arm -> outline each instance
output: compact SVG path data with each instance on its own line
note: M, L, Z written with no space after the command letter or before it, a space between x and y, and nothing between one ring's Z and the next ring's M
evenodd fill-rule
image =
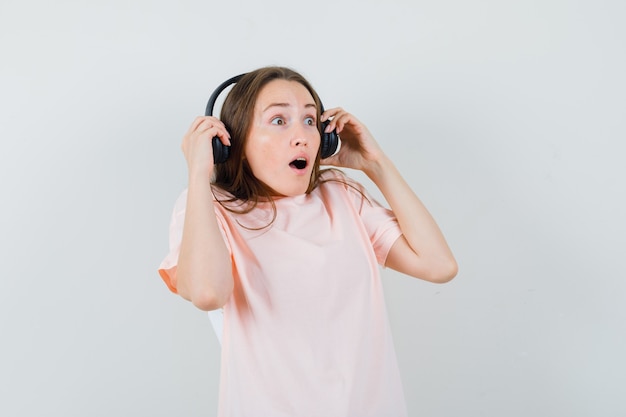
M213 117L198 117L183 139L182 148L188 165L189 181L184 225L176 275L178 293L184 298L191 301L198 309L211 310L222 307L231 295L233 287L231 260L216 219L210 181L213 171L211 138L218 135L223 143L229 145L229 135L221 122Z
M386 261L386 266L411 276L433 282L442 283L449 281L457 274L458 267L442 233L431 215L401 175L391 160L387 157L364 125L353 116L339 108L327 110L322 117L322 121L332 117L328 130L336 129L341 135L342 144L341 149L336 155L324 160L324 164L362 170L381 191L395 215L403 234L392 246Z

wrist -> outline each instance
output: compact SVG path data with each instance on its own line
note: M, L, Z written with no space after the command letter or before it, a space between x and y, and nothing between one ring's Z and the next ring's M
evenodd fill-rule
M383 178L385 174L396 168L393 163L383 152L379 157L369 163L362 171L375 183Z
M188 174L188 182L190 187L197 186L205 187L206 186L210 186L213 175L212 171L208 170L190 170Z

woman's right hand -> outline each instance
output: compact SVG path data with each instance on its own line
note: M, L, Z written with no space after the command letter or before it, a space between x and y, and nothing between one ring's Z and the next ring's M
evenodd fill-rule
M214 162L213 159L212 138L217 136L224 145L230 146L230 136L225 126L220 120L213 116L199 116L192 123L188 131L183 138L181 148L184 154L188 167L189 175L198 175L211 177L213 173Z

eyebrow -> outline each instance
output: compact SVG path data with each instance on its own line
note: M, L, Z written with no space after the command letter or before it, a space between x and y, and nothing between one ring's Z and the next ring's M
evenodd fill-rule
M291 107L291 104L289 103L273 103L269 105L262 111L264 112L273 107ZM306 108L316 108L317 106L313 103L309 103L304 106Z

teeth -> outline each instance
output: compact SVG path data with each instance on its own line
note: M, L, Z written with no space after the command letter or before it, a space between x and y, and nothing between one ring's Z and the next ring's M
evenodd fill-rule
M289 165L291 165L299 169L303 169L306 167L307 163L305 158L301 157L300 157L296 159Z

